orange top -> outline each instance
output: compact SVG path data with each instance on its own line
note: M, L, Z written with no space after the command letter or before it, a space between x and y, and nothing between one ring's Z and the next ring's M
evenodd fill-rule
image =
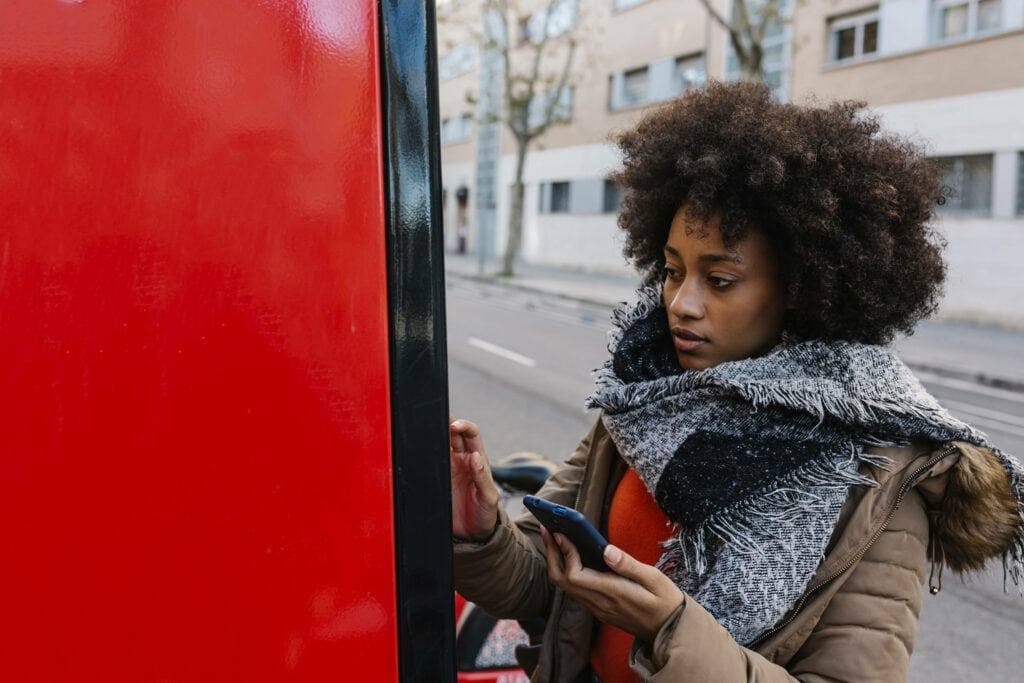
M671 535L670 523L634 470L629 469L616 489L609 511L607 535L608 541L640 561L649 564L655 564L663 553L660 544ZM633 638L630 634L609 625L599 624L598 634L591 655L591 665L602 683L636 683L637 679L629 668L629 653Z

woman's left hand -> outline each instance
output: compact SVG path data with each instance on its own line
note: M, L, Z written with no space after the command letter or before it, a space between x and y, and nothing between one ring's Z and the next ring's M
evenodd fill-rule
M666 621L684 601L684 595L671 579L655 567L640 562L615 546L610 545L605 549L604 558L612 572L602 572L583 567L578 551L572 543L561 534L550 535L546 530L542 529L546 550L549 580L583 605L599 620L619 628L646 642L652 642Z

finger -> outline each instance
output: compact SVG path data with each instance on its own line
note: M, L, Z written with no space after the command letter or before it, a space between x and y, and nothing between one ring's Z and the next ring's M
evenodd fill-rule
M450 427L450 449L455 452L460 453L464 453L466 450L465 440L462 434L458 432L453 428Z
M486 457L478 451L474 451L469 456L468 460L472 473L474 482L478 489L484 494L485 498L489 504L496 504L500 498L500 493L497 486L493 480L488 461Z
M664 580L668 580L664 573L655 567L641 562L616 546L609 544L604 550L604 559L609 568L619 575L633 581L653 593L658 593L660 588L664 585Z
M456 419L453 413L449 412L449 417L448 415L449 420L449 424L453 423Z
M478 438L480 435L479 427L474 423L468 420L462 419L457 419L450 423L450 429L461 434L465 438Z
M564 584L563 557L553 538L546 528L541 527L541 533L545 546L545 552L547 563L549 581L561 588Z
M555 539L564 558L563 563L566 575L570 578L572 578L583 570L582 560L580 555L574 544L562 534L556 534Z

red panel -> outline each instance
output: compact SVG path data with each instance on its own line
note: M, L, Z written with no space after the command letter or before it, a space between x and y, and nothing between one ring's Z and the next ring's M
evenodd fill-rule
M373 0L241 1L7 0L0 4L0 488L0 681L131 681L396 680L387 334L376 9Z

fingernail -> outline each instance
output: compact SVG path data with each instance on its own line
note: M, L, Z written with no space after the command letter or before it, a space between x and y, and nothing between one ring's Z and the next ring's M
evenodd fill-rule
M609 545L605 547L604 556L605 562L611 565L618 564L622 558L622 553L618 548L612 545Z

